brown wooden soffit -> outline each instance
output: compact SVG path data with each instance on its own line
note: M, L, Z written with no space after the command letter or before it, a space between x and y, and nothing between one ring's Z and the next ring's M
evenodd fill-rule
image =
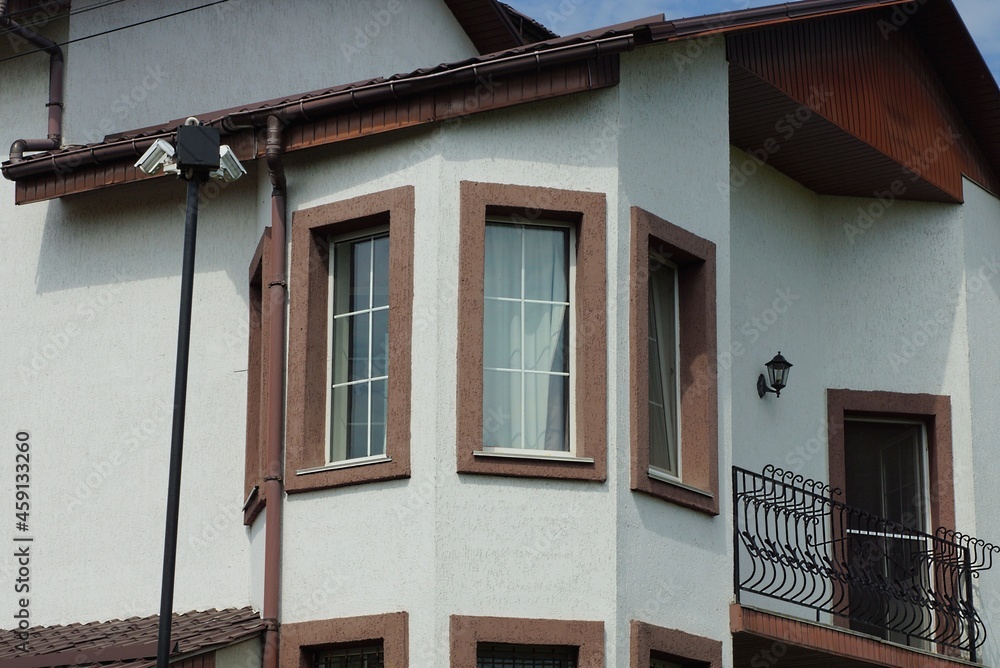
M921 43L916 31L896 27L895 10L885 9L858 14L845 15L726 36L730 64L731 143L819 193L824 194L958 203L963 200L963 174L996 195L1000 193L1000 182Z
M734 603L730 609L731 630L733 634L734 666L774 665L807 666L814 668L876 668L888 666L907 668L963 668L974 664L889 643L880 639L835 627L803 621L739 605Z
M430 91L356 110L341 112L319 120L290 126L285 134L285 151L294 151L436 122L459 119L472 114L585 91L615 86L619 81L619 56L610 55L504 76L492 76L436 91ZM48 174L17 181L14 201L18 204L37 202L111 186L164 176L147 177L133 166L134 157L111 164L82 167L66 173ZM241 161L264 157L265 141L263 130L256 134L248 130L225 138Z
M526 42L513 24L510 17L496 0L445 0L445 3L452 12L480 54L492 53L518 47Z

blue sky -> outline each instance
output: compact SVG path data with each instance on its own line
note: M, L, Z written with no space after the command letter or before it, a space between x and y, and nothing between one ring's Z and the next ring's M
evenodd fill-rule
M775 0L504 0L509 4L546 25L561 36L661 13L668 19L701 15L778 4ZM953 0L997 80L1000 72L1000 0Z

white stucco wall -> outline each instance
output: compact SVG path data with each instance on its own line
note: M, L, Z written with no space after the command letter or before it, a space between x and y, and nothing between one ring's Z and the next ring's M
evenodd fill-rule
M444 2L437 0L297 0L291 3L277 0L229 0L185 14L74 43L67 48L66 134L68 144L99 141L107 134L130 130L202 113L431 66L475 56L477 52ZM133 0L74 15L69 38L76 39L208 4L202 0L174 0L153 3ZM74 9L85 9L98 0L74 3Z
M620 86L620 137L617 223L609 232L611 289L608 312L613 334L609 432L617 501L617 608L614 652L608 655L609 665L629 665L629 625L633 619L722 641L725 655L731 651L727 609L732 596L727 476L731 438L728 417L730 410L730 372L723 364L718 368L719 421L720 515L714 518L631 490L629 460L629 387L629 310L630 207L637 206L716 244L717 318L718 353L728 350L730 291L729 190L726 184L729 166L728 68L723 40L703 40L630 53L622 58L622 82Z

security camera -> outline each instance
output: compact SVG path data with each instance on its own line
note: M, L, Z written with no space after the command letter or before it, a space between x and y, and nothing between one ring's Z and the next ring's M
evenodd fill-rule
M227 183L232 182L247 174L245 169L235 155L231 148L227 145L222 145L219 150L220 158L220 168L216 171L212 172L212 176L220 178Z
M172 159L175 153L173 146L163 139L157 139L147 150L133 166L137 168L147 175L152 175L156 173L166 166Z

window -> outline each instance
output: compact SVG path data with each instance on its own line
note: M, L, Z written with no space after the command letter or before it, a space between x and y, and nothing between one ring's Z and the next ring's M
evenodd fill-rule
M719 513L718 448L718 428L715 245L635 206L631 214L630 305L630 409L631 489L714 515Z
M827 393L830 485L845 491L845 500L850 505L868 506L880 515L905 519L908 527L955 527L950 397L937 395L831 389ZM897 475L895 483L889 480Z
M571 452L571 385L572 353L569 343L571 313L570 288L575 261L569 250L575 245L572 228L565 226L523 225L492 221L486 225L483 412L484 418L483 449L494 453L524 450L546 452Z
M451 664L452 668L464 668L475 665L480 668L600 668L605 665L604 652L604 622L463 616L452 615L450 624Z
M677 310L677 281L676 268L663 257L651 251L649 265L648 307L649 315L649 468L680 479L678 446L679 428L677 361L678 357L677 332L679 321Z
M273 270L271 264L271 228L267 227L260 239L249 268L249 312L248 335L246 445L245 458L244 524L250 526L265 506L264 478L266 474L266 459L268 375L267 364L269 353L269 330L270 320L269 309L263 307L268 296L264 288L264 277L270 277Z
M517 186L463 182L461 186L460 268L458 317L457 464L458 472L604 481L607 465L606 201L602 194Z
M408 615L405 611L385 614L282 624L279 651L280 668L407 668L409 664L408 639Z
M291 243L285 489L290 493L410 476L409 442L410 436L414 190L404 187L294 212Z
M722 668L722 643L711 639L638 621L632 620L630 626L630 668Z
M375 644L364 644L335 649L327 649L314 651L311 668L384 668L382 641Z
M330 463L385 456L388 369L389 279L389 236L387 231L339 241L331 241L330 266L330 330L332 334L330 361L331 387L331 406L329 419Z
M477 649L477 668L577 668L577 649L573 647L519 645L498 643L479 643Z

